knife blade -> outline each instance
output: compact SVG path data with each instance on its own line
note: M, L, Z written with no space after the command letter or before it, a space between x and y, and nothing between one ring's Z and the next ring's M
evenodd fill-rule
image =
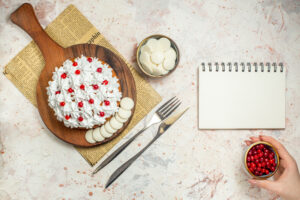
M109 187L130 165L152 144L155 141L164 133L168 130L168 128L174 124L189 108L186 108L186 109L171 116L162 122L159 127L157 133L153 139L141 150L134 156L127 161L117 169L114 172L110 177L106 184L105 188Z

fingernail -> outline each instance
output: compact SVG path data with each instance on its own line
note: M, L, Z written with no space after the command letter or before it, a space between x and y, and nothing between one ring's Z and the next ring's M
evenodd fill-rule
M249 180L248 181L248 182L254 185L258 182L255 181L257 180L251 179Z

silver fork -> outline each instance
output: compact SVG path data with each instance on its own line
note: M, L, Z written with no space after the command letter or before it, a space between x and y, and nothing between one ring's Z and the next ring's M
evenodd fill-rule
M128 140L122 145L118 148L109 156L96 168L92 174L95 174L104 167L108 164L117 156L133 141L142 133L147 129L152 126L161 122L165 119L177 109L181 103L179 99L175 96L169 100L161 106L159 107L150 120L144 127L143 129L138 132L132 137Z

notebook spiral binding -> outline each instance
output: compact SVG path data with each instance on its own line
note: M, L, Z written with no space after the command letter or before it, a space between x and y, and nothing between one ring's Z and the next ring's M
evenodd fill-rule
M279 63L277 66L277 63L272 63L272 64L269 62L265 63L265 64L261 62L259 64L255 62L251 64L250 62L244 63L245 62L239 63L235 62L233 63L229 62L225 64L224 62L219 63L217 62L216 62L213 64L209 62L207 65L207 67L205 63L200 64L202 65L202 71L205 72L206 70L210 72L214 71L218 72L219 71L225 72L226 71L232 72L233 71L237 72L240 70L243 72L247 71L250 72L253 70L255 72L264 72L265 70L268 72L277 72L279 66L279 71L282 72L284 71L283 67L283 63Z

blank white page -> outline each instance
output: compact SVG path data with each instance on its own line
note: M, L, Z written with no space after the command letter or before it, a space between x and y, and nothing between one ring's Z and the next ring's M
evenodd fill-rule
M250 73L248 70L235 72L235 70L229 72L227 68L224 73L221 69L217 72L213 70L210 72L207 68L204 72L202 68L199 68L199 106L198 104L199 129L285 129L285 67L282 73L279 69L275 72L272 69L269 73L267 70L255 72L252 68Z

